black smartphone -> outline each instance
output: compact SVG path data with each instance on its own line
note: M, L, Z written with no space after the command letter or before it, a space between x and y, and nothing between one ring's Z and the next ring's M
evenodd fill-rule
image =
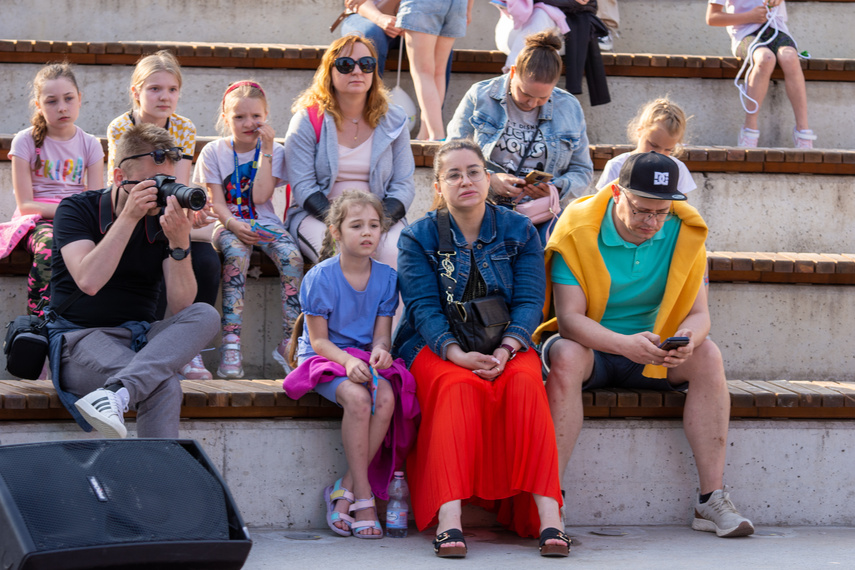
M669 337L663 342L659 345L660 349L668 351L684 346L688 344L690 339L687 337Z

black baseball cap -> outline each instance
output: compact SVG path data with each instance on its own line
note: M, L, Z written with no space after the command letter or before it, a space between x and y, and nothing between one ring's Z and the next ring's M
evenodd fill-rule
M686 196L677 189L679 170L676 162L669 157L655 152L634 153L629 156L621 168L618 184L631 193L640 197L659 200L670 200L679 201L686 200Z

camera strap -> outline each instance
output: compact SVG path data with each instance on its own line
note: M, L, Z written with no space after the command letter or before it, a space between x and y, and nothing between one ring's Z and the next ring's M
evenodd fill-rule
M250 167L250 172L248 177L246 197L247 207L249 219L255 219L256 217L252 200L252 190L259 166L259 159L261 151L261 138L257 139L254 157ZM243 214L242 207L244 199L240 182L239 165L239 159L234 144L234 137L232 137L232 145L235 167L232 176L232 184L231 195L233 203L237 205L240 218L245 219Z

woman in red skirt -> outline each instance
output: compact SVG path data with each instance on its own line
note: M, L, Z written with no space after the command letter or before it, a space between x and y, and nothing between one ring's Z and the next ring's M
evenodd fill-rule
M417 442L407 464L416 524L420 530L437 524L436 554L441 557L466 556L466 547L462 532L461 503L472 502L497 512L499 521L522 536L540 536L541 555L567 556L570 543L561 526L559 508L561 499L555 435L542 379L540 360L531 344L531 333L540 322L545 280L542 243L529 219L511 210L487 203L490 178L480 148L469 140L455 140L442 145L434 159L436 197L434 210L404 229L399 241L398 272L405 313L396 334L395 351L409 364L416 381L422 420ZM490 351L465 351L443 312L450 296L456 303L497 295L505 301L511 317L503 336ZM439 222L446 217L444 250L455 250L449 255L441 255Z

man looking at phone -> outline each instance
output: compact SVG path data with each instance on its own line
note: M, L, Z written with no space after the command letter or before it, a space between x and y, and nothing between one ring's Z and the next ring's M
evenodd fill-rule
M123 414L129 407L136 409L138 437L178 438L179 415L182 398L179 369L209 343L219 329L219 314L207 303L193 303L197 288L189 257L191 221L174 196L167 196L164 208L158 204L160 193L152 177L159 174L172 175L181 155L168 131L151 124L139 124L128 129L117 144L113 187L99 191L86 191L63 200L57 208L54 223L50 311L56 318L49 326L51 372L60 399L84 429L96 428L104 438L126 437ZM154 322L161 280L165 280L169 318Z
M556 432L561 470L566 466L581 430L583 417L582 390L610 386L662 390L688 390L684 410L684 430L694 454L701 487L691 527L726 537L744 536L755 532L752 523L737 512L723 486L723 477L730 406L721 353L708 337L710 322L706 282L706 223L677 189L679 170L669 157L654 152L633 154L622 167L619 179L592 196L581 198L566 208L547 246L547 315L551 285L555 315L534 333L559 332L544 341L542 353L548 373L547 391ZM686 345L666 351L658 346L670 336L689 338Z

